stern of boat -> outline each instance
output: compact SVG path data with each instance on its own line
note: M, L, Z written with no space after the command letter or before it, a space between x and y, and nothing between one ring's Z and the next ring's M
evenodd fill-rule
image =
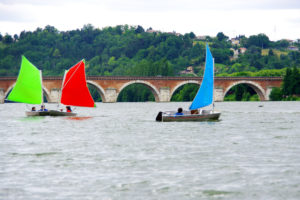
M162 116L163 112L159 112L157 116L156 117L156 121L162 121Z

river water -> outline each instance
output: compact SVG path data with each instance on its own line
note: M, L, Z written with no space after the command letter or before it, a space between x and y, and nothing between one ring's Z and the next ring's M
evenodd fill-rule
M222 112L220 122L175 122L163 123L154 121L158 111L173 110L181 106L186 109L190 103L150 103L116 103L108 104L98 103L96 108L78 108L79 117L25 117L25 104L0 104L0 200L34 200L49 199L53 200L112 199L168 199L173 200L210 199L300 199L300 102L228 102L216 103L216 109ZM47 104L47 108L56 108L54 104Z

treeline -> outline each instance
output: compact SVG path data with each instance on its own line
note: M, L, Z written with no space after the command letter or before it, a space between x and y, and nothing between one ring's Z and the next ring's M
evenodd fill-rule
M90 25L86 25L80 30L76 30L61 32L51 26L47 26L43 29L39 28L32 32L28 31L24 31L19 35L13 37L6 35L1 39L0 46L0 76L6 76L17 75L19 68L21 55L25 55L30 61L43 71L43 75L61 75L63 71L76 63L84 57L87 62L87 75L137 75L154 76L158 75L165 76L173 76L175 73L189 65L192 59L196 66L204 62L204 47L200 45L193 45L193 40L195 36L193 33L177 36L171 33L148 33L140 26L134 27L124 26L108 27L101 30L97 29Z
M255 72L265 69L278 69L296 67L300 67L300 52L286 50L290 43L285 40L273 42L264 34L254 35L248 38L244 36L240 36L235 39L239 40L239 45L233 45L227 36L220 32L214 37L197 38L193 32L182 35L174 33L164 33L155 31L150 28L146 31L140 26L135 26L121 25L114 27L108 27L101 29L95 28L89 24L80 29L68 31L60 31L52 26L47 26L43 29L38 27L35 31L23 31L19 34L12 35L0 35L0 76L13 76L17 75L20 63L21 55L25 55L30 61L43 71L43 75L62 75L64 70L70 67L83 58L87 60L87 75L96 75L113 76L117 75L144 76L178 76L180 71L184 70L189 66L193 66L194 70L197 75L202 75L204 66L205 56L205 42L209 43L216 65L216 74L232 73L248 71ZM237 57L234 59L234 50L239 52ZM244 53L240 51L242 47L247 49ZM294 43L293 45L300 47L300 43Z
M270 99L274 101L287 100L300 100L300 75L299 68L298 70L295 66L293 69L287 68L286 71L281 88L273 88L270 95Z
M38 28L34 31L23 31L12 36L8 34L2 35L0 32L0 76L17 76L21 60L21 55L25 55L32 63L42 70L44 76L55 75L63 75L64 70L69 68L82 59L86 59L86 69L87 75L115 76L186 76L181 71L185 70L188 66L192 66L196 75L202 76L205 62L205 44L209 43L215 62L216 76L284 76L287 68L300 67L300 52L287 49L291 44L288 40L272 41L264 34L253 35L248 38L244 36L236 37L240 44L233 45L227 36L220 32L214 37L199 38L192 32L183 35L175 33L164 33L150 29L146 30L141 26L134 26L122 25L100 29L88 24L81 29L66 31L60 31L51 25L44 28ZM151 101L155 99L147 87L135 86L124 90L131 95L121 94L119 101ZM190 96L197 90L185 85L183 92L175 93L173 100L178 101L192 100ZM300 48L300 43L296 41L293 45ZM101 99L99 95L95 98Z
M219 73L232 73L236 72L249 71L253 72L265 69L280 69L288 67L300 67L300 52L296 51L286 50L289 46L293 45L300 48L299 40L296 42L292 43L286 40L270 41L268 37L264 34L257 34L259 35L254 35L247 38L245 36L241 36L236 38L240 41L240 45L234 45L231 47L239 52L239 54L237 58L227 63L223 62L216 62L219 63L227 64L219 69ZM246 48L244 53L241 53L242 49L240 47Z

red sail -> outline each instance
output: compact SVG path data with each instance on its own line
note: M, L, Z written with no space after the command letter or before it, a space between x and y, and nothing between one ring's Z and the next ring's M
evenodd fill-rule
M86 107L94 107L94 101L88 89L86 80L85 71L85 65L83 61L81 61L69 69L65 76L62 89L61 99L61 103L65 105L79 106Z

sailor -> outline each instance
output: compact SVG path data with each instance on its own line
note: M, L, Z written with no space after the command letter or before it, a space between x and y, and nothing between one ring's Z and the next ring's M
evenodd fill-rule
M72 112L71 107L72 106L66 106L66 111L68 112Z
M41 109L38 111L48 111L48 109L46 109L44 105L41 105Z
M182 108L178 108L178 109L177 113L175 113L176 117L178 115L183 115L182 111L184 110Z

